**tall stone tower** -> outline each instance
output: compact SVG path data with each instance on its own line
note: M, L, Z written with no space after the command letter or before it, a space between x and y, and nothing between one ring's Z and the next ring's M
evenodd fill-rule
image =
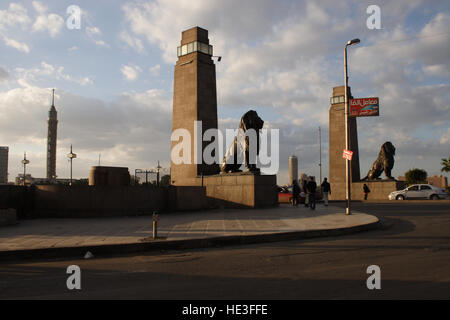
M199 176L205 176L219 173L219 164L206 164L198 157L193 154L202 155L204 148L212 142L204 142L200 143L201 150L195 150L195 121L202 121L201 133L211 128L218 129L217 110L216 80L215 65L212 58L213 51L208 38L208 31L199 27L195 27L182 32L181 45L177 49L178 60L175 65L172 125L172 132L178 129L186 129L191 135L190 164L183 163L175 164L171 158L171 184L176 185L199 185ZM173 140L172 148L179 143ZM198 163L193 162L196 157Z
M52 105L49 110L48 125L47 148L47 179L53 182L56 178L56 159L57 137L57 126L58 122L57 117L57 113L56 109L54 105L54 94L55 90L53 88Z
M345 87L342 86L333 88L333 95L331 99L331 106L329 112L329 180L332 192L329 199L342 200L346 198L346 177L345 160L343 157L343 151L345 148L345 105L344 101ZM355 182L360 181L360 170L358 144L357 123L355 117L349 117L350 143L350 150L353 151L353 156L350 162L351 182ZM352 99L350 88L347 96Z

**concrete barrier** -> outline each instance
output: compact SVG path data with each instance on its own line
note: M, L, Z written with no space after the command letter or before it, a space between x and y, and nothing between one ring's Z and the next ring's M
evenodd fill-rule
M17 224L17 217L16 210L14 209L8 208L10 209L0 209L0 227Z

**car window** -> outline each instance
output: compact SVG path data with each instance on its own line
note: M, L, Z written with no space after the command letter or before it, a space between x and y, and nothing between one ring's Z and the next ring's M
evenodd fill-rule
M424 185L422 187L421 185L421 190L431 190L432 188L430 186Z
M419 189L420 188L416 185L414 186L412 186L408 188L408 191L418 191Z

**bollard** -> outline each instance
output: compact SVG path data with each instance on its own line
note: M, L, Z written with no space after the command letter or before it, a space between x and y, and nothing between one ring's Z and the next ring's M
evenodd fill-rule
M157 237L157 221L159 220L159 216L156 211L153 214L153 239L154 241Z

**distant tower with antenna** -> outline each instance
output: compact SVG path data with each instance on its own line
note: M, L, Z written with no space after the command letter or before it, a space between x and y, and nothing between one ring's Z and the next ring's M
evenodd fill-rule
M52 104L49 111L48 124L47 148L47 179L53 182L56 178L56 159L57 137L57 126L58 122L57 117L57 113L56 109L54 105L54 97L55 89L53 89Z

